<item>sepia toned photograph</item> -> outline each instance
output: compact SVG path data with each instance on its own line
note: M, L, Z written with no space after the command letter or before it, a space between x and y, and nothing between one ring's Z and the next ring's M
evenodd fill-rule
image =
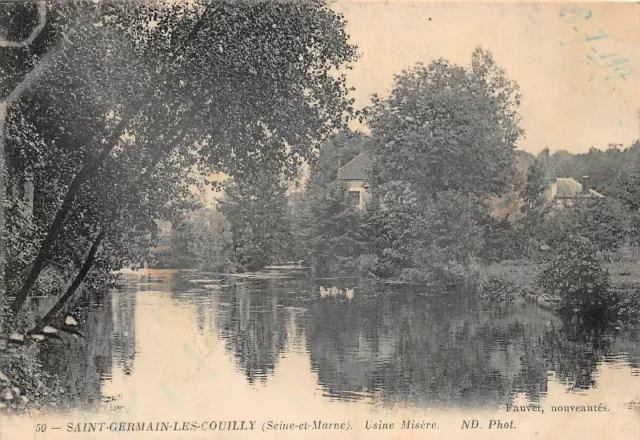
M547 439L640 439L640 4L629 2L578 3L493 1L313 0L0 0L0 440L187 439Z

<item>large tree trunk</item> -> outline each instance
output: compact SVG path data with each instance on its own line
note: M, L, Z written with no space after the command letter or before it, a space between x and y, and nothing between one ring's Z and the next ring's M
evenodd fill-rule
M104 230L98 234L93 243L81 269L65 293L50 310L36 325L32 331L39 331L43 327L51 323L59 314L75 295L78 289L82 284L94 263L99 247L105 236Z
M83 265L80 271L68 289L65 293L52 308L33 328L32 332L38 331L53 321L67 304L72 300L79 287L80 287L94 263L96 254L101 243L105 237L105 232L103 228L94 241ZM163 148L159 149L153 157L149 166L138 175L137 179L133 183L133 187L143 177L148 173L150 173L160 161L164 155L169 153L178 144L183 140L187 133L190 125L186 124L177 136ZM114 211L114 215L117 214L117 207Z

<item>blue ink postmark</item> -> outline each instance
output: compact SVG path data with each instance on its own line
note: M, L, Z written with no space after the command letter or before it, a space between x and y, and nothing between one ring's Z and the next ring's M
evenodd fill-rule
M568 24L570 24L575 36L572 40L564 41L560 41L560 46L564 47L580 44L584 46L587 52L585 56L588 61L605 72L604 80L609 80L615 78L620 78L624 80L635 73L635 69L631 66L631 59L612 49L613 44L610 39L612 37L603 28L597 31L589 30L582 30L583 26L589 28L592 22L590 20L594 17L593 10L575 5L569 8L565 7L560 8L559 16ZM606 40L608 47L602 42Z

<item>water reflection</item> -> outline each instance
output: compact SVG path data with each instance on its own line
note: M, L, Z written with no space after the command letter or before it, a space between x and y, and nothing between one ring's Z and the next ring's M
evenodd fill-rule
M524 345L537 329L535 325L528 324L526 333L519 323L517 313L506 313L502 310L477 310L463 303L452 303L444 298L427 299L409 295L384 292L374 296L361 296L347 306L336 303L318 302L310 313L307 332L312 363L318 370L321 382L332 396L349 397L363 393L374 394L390 404L404 402L424 406L473 406L490 405L506 401L516 388L518 375L522 374L523 364ZM532 387L536 390L545 388L543 383L537 383Z
M90 298L82 298L76 309L83 310L80 324L88 339L72 340L65 338L63 342L55 341L42 345L40 356L44 368L51 373L58 375L65 392L64 405L86 409L98 409L102 404L101 395L102 383L105 378L111 377L114 359L119 358L114 352L112 336L114 332L114 323L111 317L112 311L112 302L102 293L97 293ZM37 302L38 315L43 315L55 302L50 298L44 298Z
M227 378L219 369L224 357L244 376L246 387L267 386L283 359L294 354L307 357L309 371L316 375L316 386L327 399L388 405L409 405L422 408L492 408L524 397L529 403L543 400L554 382L570 393L597 387L602 364L631 368L631 374L640 374L640 353L638 333L588 329L558 319L555 315L529 305L487 306L452 296L429 295L392 286L383 287L356 280L311 280L301 277L253 279L187 273L174 275L166 271L162 277L126 277L125 288L84 301L81 306L87 341L72 346L68 355L61 355L59 351L42 353L48 368L60 374L77 406L96 407L104 393L101 384L116 373L143 380L149 373L149 363L135 365L141 352L172 356L161 337L141 338L135 327L161 318L167 321L157 324L170 330L174 317L181 327L172 343L181 345L186 353L196 353L198 366L211 359L222 382ZM212 341L223 341L223 351L215 351Z
M274 368L279 354L284 350L287 339L286 327L287 313L279 304L277 291L271 283L260 282L251 285L252 290L245 284L234 284L232 288L225 292L224 297L228 306L220 309L219 322L220 336L226 340L228 350L235 355L240 368L244 371L251 384L257 379L265 380L267 376ZM261 296L260 292L270 292Z
M112 312L113 332L112 336L113 350L115 354L114 359L115 364L122 369L125 375L130 375L132 374L136 351L135 312L136 314L136 292L125 291L123 292L112 292L111 303L112 301Z

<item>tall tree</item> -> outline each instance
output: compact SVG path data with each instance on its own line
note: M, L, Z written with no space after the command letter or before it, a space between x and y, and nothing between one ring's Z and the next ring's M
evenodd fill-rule
M13 102L18 100L27 87L39 76L44 69L44 62L36 66L16 83L10 84L4 76L1 86L0 95L0 310L0 323L3 323L5 292L6 294L5 277L5 228L6 188L5 155L5 122L7 109ZM0 36L0 48L8 47L24 49L29 47L39 35L46 24L47 16L46 2L42 1L37 4L37 12L27 9L24 14L17 14L13 16L9 13L2 14L0 21L4 30ZM25 28L30 30L28 35L11 35L17 32L24 32ZM37 22L30 27L28 22L33 20L37 14ZM15 23L14 16L19 23ZM9 5L2 5L6 8Z
M239 271L254 271L262 269L266 265L279 260L287 259L291 242L290 227L288 223L286 189L278 174L271 171L267 168L248 181L237 179L225 185L225 195L219 204L219 209L229 223L230 227L233 252Z
M453 65L442 58L427 65L419 64L395 76L395 84L390 96L385 99L375 97L369 116L372 133L372 152L376 174L385 182L397 180L411 184L420 196L434 197L436 193L450 189L468 192L481 196L500 194L506 189L514 167L514 145L523 133L519 125L519 117L516 111L520 102L518 87L495 62L490 53L476 48L469 68Z
M354 60L355 48L348 44L343 18L321 1L303 2L195 2L182 4L146 3L80 3L71 8L64 2L49 4L50 10L60 11L42 45L46 48L64 39L54 75L36 86L30 100L10 109L40 129L46 145L61 145L67 159L65 171L55 183L56 193L37 252L13 303L13 312L20 309L54 249L61 233L83 199L100 187L122 197L124 188L145 184L167 163L187 163L195 157L203 170L220 171L242 178L258 171L265 156L281 164L286 173L295 174L302 161L311 158L317 143L331 131L347 122L351 108L344 77L328 74ZM126 185L120 186L107 171L110 163L119 164L129 162ZM110 222L124 214L137 200L111 205ZM36 112L43 100L62 106L46 112ZM17 58L15 66L37 62L37 56L33 59ZM84 118L88 123L75 124Z

